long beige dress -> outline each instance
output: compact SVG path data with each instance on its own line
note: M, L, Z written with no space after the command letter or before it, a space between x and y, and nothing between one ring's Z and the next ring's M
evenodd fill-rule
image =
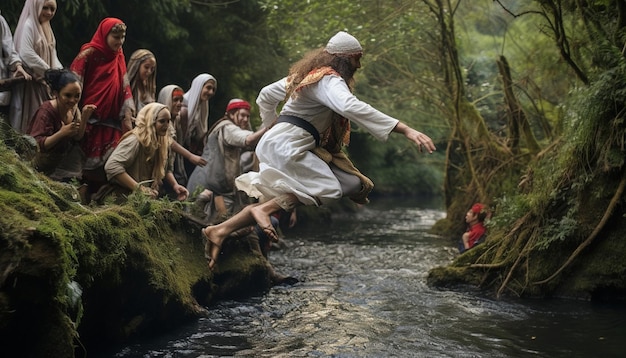
M51 68L62 68L63 66L57 57L56 40L49 22L39 23L39 17L45 0L27 0L25 4L14 34L14 46L22 60L22 64L33 76L33 80L18 85L13 88L9 118L13 128L20 133L26 133L32 121L34 114L42 103L52 98L43 79L45 71Z

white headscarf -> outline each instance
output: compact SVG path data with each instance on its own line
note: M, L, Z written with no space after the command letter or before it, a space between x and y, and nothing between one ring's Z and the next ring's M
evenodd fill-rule
M188 109L187 114L188 127L186 133L186 137L201 140L206 134L208 130L208 124L209 106L208 101L202 103L200 98L203 86L205 85L208 80L213 80L217 86L217 80L210 74L203 73L195 77L192 83L190 90L184 94L184 104Z
M49 21L42 23L39 22L39 16L43 8L44 3L48 0L26 0L17 25L14 35L14 46L17 52L21 54L20 48L26 42L23 40L29 36L33 38L34 50L49 67L56 67L56 41ZM31 29L32 33L28 35L25 31L30 27L26 26L27 22L32 22Z
M173 91L176 89L181 89L179 90L183 91L181 87L177 85L171 84L163 87L159 92L157 101L167 106L170 111L171 111L173 103L172 98Z
M167 85L161 89L158 95L158 102L167 106L167 107L172 113L173 102L172 97L174 89L178 89L182 92L183 91L181 87L177 85L169 84L171 85ZM178 113L175 118L173 117L170 122L170 134L173 138L177 138L177 130L179 123L178 124L180 117L180 113Z

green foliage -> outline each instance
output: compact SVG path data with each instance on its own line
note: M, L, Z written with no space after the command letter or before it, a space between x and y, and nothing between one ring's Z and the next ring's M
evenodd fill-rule
M393 194L441 196L442 171L441 167L443 152L437 152L431 155L419 153L417 149L403 138L394 136L384 143L375 140L367 133L357 131L352 133L350 146L346 149L359 170L372 179L375 185L374 194Z
M578 208L581 202L605 202L612 196L612 185L602 185L612 174L621 170L624 166L625 150L623 144L626 130L623 111L626 106L626 62L620 54L614 52L614 60L609 60L610 68L598 76L589 87L581 88L573 94L565 136L570 139L562 149L556 161L545 162L540 170L547 175L540 175L537 190L543 191L548 205L547 210L551 215L545 222L543 238L539 244L543 249L556 240L563 240L574 237L581 233L589 232L580 216L585 217L587 213L580 213ZM551 188L549 193L544 188ZM563 216L558 215L563 212Z
M584 74L589 85L573 87L556 107L560 109L562 137L553 143L530 164L522 180L519 193L501 197L496 202L497 211L490 224L490 236L482 251L454 264L484 263L495 268L482 281L496 282L500 285L498 295L506 289L521 294L544 295L558 290L562 293L588 296L604 292L625 292L624 281L616 279L624 274L623 258L617 253L623 251L624 213L620 191L624 182L625 133L624 118L626 111L626 67L621 42L615 43L610 33L620 32L613 28L616 24L603 6L593 1L584 11L585 23L576 18L579 9L563 7L567 42L575 45L576 52L564 47L561 55L567 59L568 70L578 67L587 70Z
M289 64L299 59L305 52L325 45L329 38L340 30L348 31L359 39L364 48L362 67L356 74L357 83L355 93L361 100L386 113L429 135L443 153L448 135L447 120L438 112L435 104L442 101L433 91L440 86L434 73L439 65L429 54L436 50L436 39L431 36L432 25L423 4L414 1L396 0L387 2L351 1L332 2L332 6L324 2L308 2L289 0L268 0L260 2L267 13L267 27L278 41L271 46L286 49L284 74ZM348 151L358 168L374 180L376 193L400 192L440 194L443 180L443 158L439 155L425 155L415 150L402 138L394 134L386 143L378 143L360 136L365 134L354 133Z
M581 164L593 163L598 160L606 170L622 167L624 163L622 143L623 139L624 117L618 110L626 104L626 93L624 89L626 85L626 66L624 61L620 61L618 66L612 68L601 74L591 87L580 91L575 98L578 110L576 116L570 123L570 129L573 141L575 143L573 156L579 156L585 161ZM599 142L598 138L607 138Z
M458 43L461 60L466 72L468 98L475 103L489 128L500 136L504 136L508 130L507 123L503 121L503 101L502 86L495 61L500 54L506 57L511 68L514 84L514 93L521 103L532 127L535 136L546 144L553 139L553 130L558 128L561 118L561 112L555 111L575 82L575 78L568 74L568 69L560 64L558 51L553 45L553 40L547 32L538 27L537 23L542 17L534 13L514 18L495 2L476 3L466 1L461 3L458 16L454 19L462 30L458 32ZM512 13L517 14L534 9L531 0L506 3Z
M90 40L100 21L105 17L118 17L126 23L128 28L124 50L127 60L136 49L149 48L157 57L157 89L169 84L177 84L186 90L195 76L201 73L210 73L218 79L218 90L211 102L211 121L216 120L222 116L227 103L231 98L238 97L253 102L261 87L281 77L285 68L278 65L281 61L280 52L270 45L272 37L265 27L265 16L257 1L247 0L224 2L177 0L113 0L109 1L91 0L79 1L59 1L57 12L51 22L57 41L57 50L62 64L67 68L78 53L80 46ZM5 0L2 6L3 14L13 30L16 26L24 0Z
M502 196L495 199L492 208L497 214L492 217L489 223L490 227L504 229L514 227L515 221L527 214L532 208L531 204L527 197L523 196Z
M542 239L538 242L536 247L540 250L547 250L552 244L562 242L568 239L576 238L577 235L580 229L579 222L577 219L578 209L577 207L572 207L561 217L550 217L542 223Z

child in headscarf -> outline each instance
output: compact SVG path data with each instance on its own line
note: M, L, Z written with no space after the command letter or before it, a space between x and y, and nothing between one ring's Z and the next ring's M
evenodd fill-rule
M488 215L488 212L485 205L479 203L475 203L466 214L465 219L467 226L467 231L462 236L459 246L459 250L462 254L465 251L470 249L481 242L484 238L486 230L484 222Z
M135 111L137 114L143 107L143 106L156 100L156 71L157 65L156 58L152 52L146 49L138 49L133 53L129 59L127 69L130 84L134 101Z

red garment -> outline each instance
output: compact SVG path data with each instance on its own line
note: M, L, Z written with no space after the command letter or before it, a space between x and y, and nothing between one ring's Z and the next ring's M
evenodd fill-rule
M79 107L81 108L86 104L93 104L97 106L87 126L83 143L83 149L88 159L87 169L103 165L106 156L117 144L122 134L121 125L124 103L132 103L132 92L126 76L126 64L122 48L115 52L107 45L107 37L110 31L115 25L124 23L120 20L115 18L105 18L98 27L90 42L82 46L80 51L69 68L81 78L83 86L82 96Z
M82 167L82 154L77 147L78 142L72 138L65 137L55 144L53 147L46 149L44 144L47 138L58 132L63 127L63 118L57 109L53 106L51 101L45 101L38 109L35 113L29 129L27 133L33 137L38 144L39 150L35 158L34 163L36 168L47 175L51 175L53 179L58 180L79 175Z
M40 152L52 152L63 153L69 145L69 141L62 141L53 147L47 150L44 145L46 139L61 129L63 119L57 109L53 106L51 101L47 101L42 103L38 110L34 114L33 119L27 131L27 133L35 139L38 144Z
M485 234L486 228L485 228L483 223L481 222L477 222L477 223L469 227L468 231L469 235L468 242L468 248L472 248L481 237Z
M83 45L80 52L71 64L70 69L81 77L83 84L83 91L81 101L81 109L84 104L95 104L97 107L94 113L93 117L100 119L119 119L121 109L125 100L132 99L132 95L129 83L125 83L126 69L125 57L121 48L114 53L107 44L107 37L113 26L124 23L120 20L115 18L104 18L89 43Z

